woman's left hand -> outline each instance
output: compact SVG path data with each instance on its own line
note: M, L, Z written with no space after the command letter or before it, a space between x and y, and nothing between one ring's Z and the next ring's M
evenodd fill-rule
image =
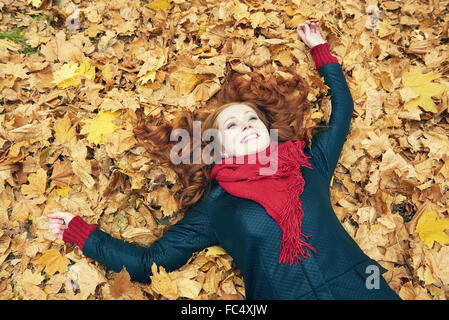
M300 37L302 40L310 49L317 45L321 44L326 42L323 38L320 32L320 28L318 22L313 22L313 23L308 20L306 22L297 26L297 32Z

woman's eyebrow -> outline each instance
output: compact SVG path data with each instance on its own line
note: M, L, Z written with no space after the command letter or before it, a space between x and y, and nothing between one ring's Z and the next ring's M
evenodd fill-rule
M236 117L234 116L232 116L228 118L224 123L225 126L226 124L226 122L231 119ZM249 110L245 112L245 114L250 112L254 112L255 113L253 110Z

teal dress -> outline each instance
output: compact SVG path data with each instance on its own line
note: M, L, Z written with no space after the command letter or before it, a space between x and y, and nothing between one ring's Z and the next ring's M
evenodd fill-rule
M114 238L97 228L90 235L84 244L82 253L119 273L124 266L134 281L149 283L153 262L169 271L175 270L185 264L193 253L213 245L220 245L231 255L243 275L246 299L400 299L383 278L381 274L387 271L364 253L342 226L335 214L330 201L329 184L347 136L353 112L353 101L340 64L328 63L317 70L329 88L332 106L329 128L313 137L311 148L305 147L304 152L314 169L300 168L306 184L301 197L303 212L302 233L313 236L307 240L317 251L310 251L311 256L296 265L279 264L280 247L282 232L276 222L268 215L263 206L252 200L237 197L228 193L213 179L210 190L196 203L190 207L184 218L167 231L149 247L142 247Z

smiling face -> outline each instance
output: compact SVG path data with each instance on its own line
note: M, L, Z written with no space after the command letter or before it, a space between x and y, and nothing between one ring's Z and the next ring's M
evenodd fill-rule
M235 104L229 106L220 112L217 118L218 127L222 140L222 146L223 158L236 157L260 152L266 149L270 143L270 136L267 128L254 109L248 105L242 104Z

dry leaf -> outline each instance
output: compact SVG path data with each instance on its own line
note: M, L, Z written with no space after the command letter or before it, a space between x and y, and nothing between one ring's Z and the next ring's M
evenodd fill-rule
M47 182L47 174L45 170L41 168L40 167L36 173L31 173L28 179L29 183L28 185L23 185L22 188L22 194L26 195L35 196L40 196L44 194L46 190Z
M113 121L117 119L120 115L120 111L115 112L105 111L101 110L95 118L93 119L84 120L84 125L81 130L80 134L87 134L87 139L90 143L97 144L104 144L104 135L107 134L112 133L121 126L114 124Z
M151 280L151 289L169 299L173 300L179 297L178 287L175 281L172 281L170 277L166 271L164 267L160 266L158 272L158 268L154 262L151 268L152 272L152 276L150 276Z
M421 106L424 110L429 111L435 113L438 111L435 104L431 98L431 97L440 95L446 91L448 87L439 83L431 82L434 80L442 76L440 73L434 73L430 72L422 75L420 68L413 68L410 72L405 72L402 76L402 81L404 86L413 90L419 97L408 101L405 106L408 110L417 109L418 106Z
M38 263L45 266L44 272L50 276L54 275L57 272L61 273L65 273L70 260L64 256L61 255L58 250L54 249L49 249L39 258Z
M425 211L418 221L417 226L416 224L415 232L419 234L419 236L424 243L430 248L432 248L435 241L439 242L442 245L449 244L449 236L443 231L449 228L449 218L442 219L436 220L437 216L437 210Z
M111 296L115 299L122 299L126 297L127 299L138 300L144 299L142 292L138 287L131 282L129 274L124 267L121 272L115 275L114 280L110 287L110 292Z
M68 257L77 263L49 277L39 260L49 250L61 251L64 242L49 235L47 214L54 208L60 208L81 216L107 230L116 230L121 239L147 246L164 234L160 219L171 225L183 218L173 195L183 187L173 170L161 167L135 139L133 123L141 117L155 126L164 121L174 123L178 111L193 111L215 106L215 96L229 72L288 75L278 69L288 65L305 79L310 89L307 99L313 106L309 122L328 123L332 108L324 81L315 69L310 51L295 32L296 26L308 20L318 21L333 54L339 58L355 103L350 132L329 185L331 200L338 219L366 254L388 266L390 275L387 281L404 299L445 299L449 298L448 247L444 219L428 220L415 235L415 227L426 218L425 212L435 210L443 215L447 214L449 179L449 146L447 142L448 82L447 76L449 55L447 48L449 13L444 2L353 1L349 3L293 0L283 4L251 0L218 1L204 5L197 1L153 0L141 4L137 1L82 2L79 32L68 32L63 26L76 26L73 2L26 0L25 5L12 1L1 2L0 63L0 142L0 299L115 299L131 299L136 285L135 300L144 292L156 299L241 299L245 297L243 278L232 258L217 246L200 251L181 268L172 272L154 272L160 279L160 293L147 286L132 283L125 275L109 272L84 256L78 248L66 247ZM366 10L370 5L378 6L380 21ZM127 225L114 215L126 211Z

